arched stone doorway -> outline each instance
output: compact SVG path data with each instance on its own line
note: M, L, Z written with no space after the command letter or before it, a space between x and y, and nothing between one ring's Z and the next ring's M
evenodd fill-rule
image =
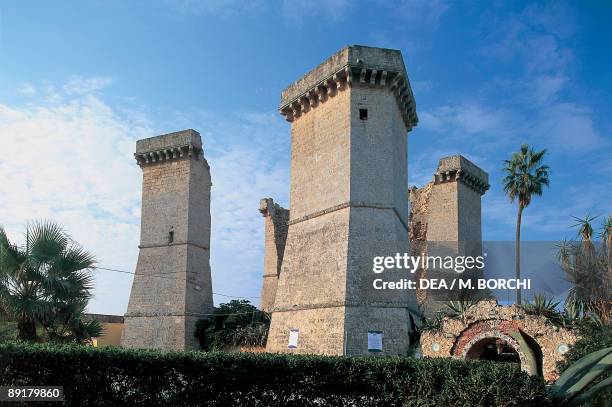
M489 360L503 362L507 362L520 363L522 370L532 374L530 365L528 361L529 358L516 340L506 334L499 332L484 332L470 339L465 345L458 356L463 359L474 360L472 359Z
M491 338L484 338L477 342L466 352L465 359L470 360L486 360L500 362L517 363L521 363L519 353L514 348L514 347L503 339L490 337Z

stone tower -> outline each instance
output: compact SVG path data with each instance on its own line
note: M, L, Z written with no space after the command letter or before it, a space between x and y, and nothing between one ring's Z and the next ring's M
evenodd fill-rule
M263 284L261 294L260 309L266 312L271 312L275 301L277 285L281 269L286 241L289 216L289 210L283 208L274 202L272 198L265 198L260 200L260 213L265 217L265 245Z
M410 238L412 255L427 254L431 256L444 255L482 256L481 205L481 198L489 187L488 174L483 170L461 155L441 158L432 181L420 189L413 187L410 191ZM418 292L419 302L423 305L427 297L434 298L433 291ZM463 278L480 276L472 270L464 273ZM440 296L439 302L444 302L450 298ZM441 278L430 273L429 278ZM442 291L438 291L434 294L447 295Z
M204 314L212 312L213 306L211 278L209 261L210 251L210 190L211 186L210 169L204 157L200 134L193 130L186 130L137 141L135 158L143 173L141 228L140 249L121 341L122 346L137 348L155 348L171 350L198 349L198 343L194 335L196 321Z
M481 224L481 197L489 187L488 180L488 174L483 170L461 155L456 155L440 159L437 169L431 182L421 189L414 187L410 190L411 214L411 228L414 234L411 239L419 240L452 242L473 241L478 242L482 241ZM422 238L417 238L420 233Z
M414 293L407 290L372 290L372 261L374 256L405 252L408 242L407 134L417 123L415 105L401 53L395 50L349 45L282 91L280 112L291 124L291 184L288 232L278 284L266 351L342 355L369 354L368 339L372 333L382 334L382 354L405 354L409 344L409 310L415 303Z

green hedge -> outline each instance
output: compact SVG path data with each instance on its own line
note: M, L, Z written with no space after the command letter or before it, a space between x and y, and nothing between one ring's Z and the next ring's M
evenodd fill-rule
M63 385L67 405L135 405L290 406L518 406L541 405L547 403L544 382L520 371L517 365L482 361L467 362L447 359L380 358L361 358L232 353L164 352L76 346L41 345L6 343L0 345L0 385Z

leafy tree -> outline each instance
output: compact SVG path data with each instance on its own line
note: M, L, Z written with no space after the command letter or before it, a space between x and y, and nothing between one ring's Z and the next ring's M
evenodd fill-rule
M518 209L516 229L515 256L515 266L516 278L520 280L520 234L522 215L524 209L529 206L534 196L541 196L543 192L543 187L549 185L549 180L550 168L546 165L542 165L542 161L546 153L545 149L537 152L526 144L523 144L519 152L514 152L509 160L505 160L503 185L506 195L510 198L511 202L518 201ZM521 304L521 290L517 287L517 304Z
M3 228L0 227L0 309L4 315L17 322L17 339L28 341L38 340L37 326L41 326L49 339L65 341L82 341L101 334L100 323L82 320L84 309L91 296L92 284L91 270L94 265L94 257L77 245L57 223L41 221L29 225L26 229L24 246L20 246L10 241Z
M195 334L203 350L215 350L222 349L227 346L264 346L266 342L269 325L269 315L264 312L259 310L247 300L233 300L228 303L222 304L214 309L214 315L204 319L199 320L196 324L196 330Z

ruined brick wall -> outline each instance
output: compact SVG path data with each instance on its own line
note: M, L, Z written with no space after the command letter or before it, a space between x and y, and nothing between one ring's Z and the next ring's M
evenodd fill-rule
M196 322L203 314L212 312L212 287L209 262L210 244L210 191L211 183L209 167L204 158L199 134L192 129L137 141L136 159L143 172L142 204L140 249L121 341L122 346L137 348L155 348L172 350L195 349L199 347L194 335Z
M287 236L289 216L290 212L274 202L272 198L265 198L260 201L260 212L264 217L264 269L260 303L260 309L266 312L270 312L274 304L277 286L282 263Z
M367 354L367 330L384 330L383 354L405 354L408 347L408 305L411 301L409 292L399 293L393 298L380 298L366 287L371 287L373 242L386 242L382 250L399 250L398 241L406 247L408 240L408 229L406 133L417 123L414 101L406 76L401 55L398 51L356 46L351 46L342 50L286 89L282 95L281 112L292 124L291 196L289 228L268 338L267 351L280 352L330 354ZM290 329L299 329L298 348L287 349Z
M410 213L409 218L410 226L409 237L411 242L422 241L427 241L427 234L429 210L429 202L433 186L432 181L420 189L414 186L410 190L409 200L410 204Z

